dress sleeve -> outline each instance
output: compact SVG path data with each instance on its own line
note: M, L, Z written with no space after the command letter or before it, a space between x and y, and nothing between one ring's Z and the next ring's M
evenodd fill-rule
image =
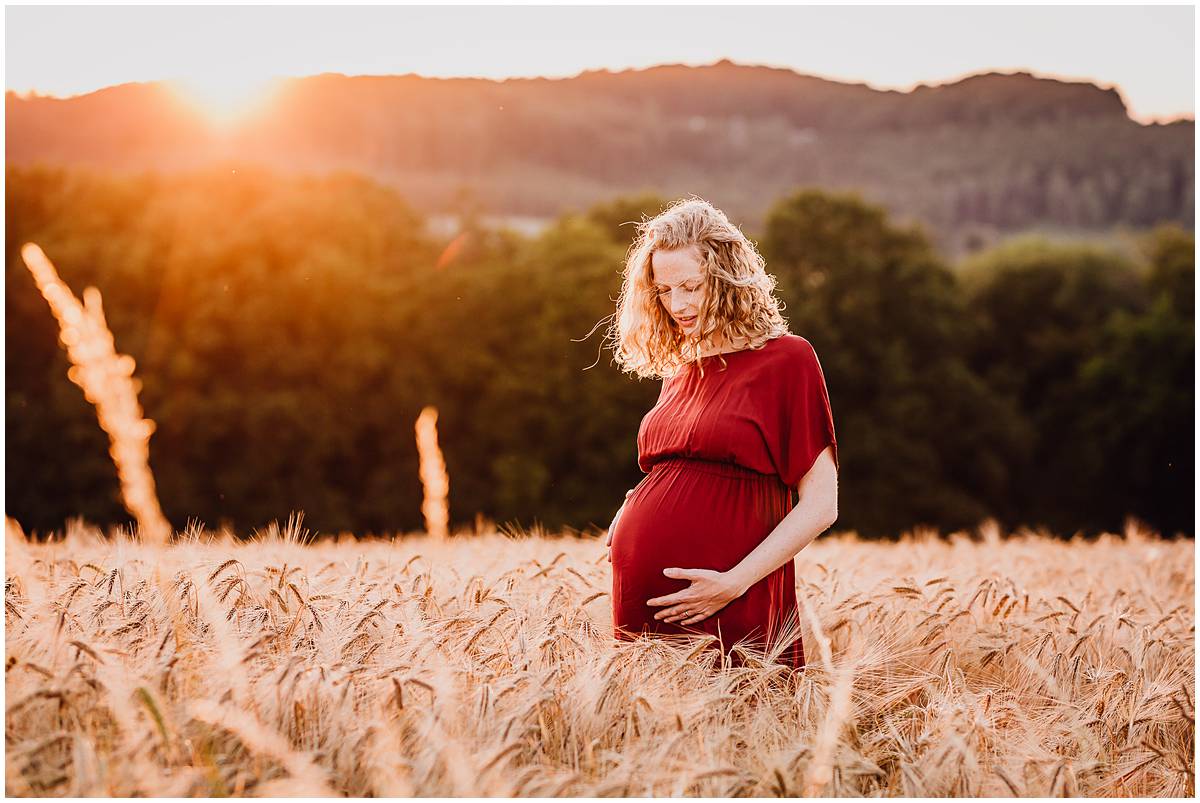
M838 466L837 444L831 408L824 376L815 351L807 340L802 340L782 364L776 385L778 402L776 412L777 427L769 446L781 479L789 487L796 487L812 467L818 455L828 446L832 446L834 463Z

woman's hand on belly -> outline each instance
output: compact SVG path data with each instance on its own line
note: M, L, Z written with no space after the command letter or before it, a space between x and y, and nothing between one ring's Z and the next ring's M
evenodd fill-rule
M684 626L691 625L711 616L742 595L747 589L739 585L728 573L707 569L687 569L670 567L663 570L663 574L668 577L692 581L689 587L667 595L646 600L649 606L666 606L654 615L655 619L670 622L678 622Z

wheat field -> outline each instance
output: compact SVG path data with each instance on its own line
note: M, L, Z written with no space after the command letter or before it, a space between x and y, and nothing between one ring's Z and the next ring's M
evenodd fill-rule
M604 539L533 532L358 540L346 536L306 539L295 519L244 540L194 527L161 548L75 522L50 542L33 542L9 519L6 529L6 792L21 796L141 795L558 796L1191 796L1194 792L1194 554L1192 541L1162 541L1132 525L1123 534L1067 541L1027 532L915 533L885 544L828 533L797 557L808 667L796 675L758 659L734 670L699 641L612 640Z

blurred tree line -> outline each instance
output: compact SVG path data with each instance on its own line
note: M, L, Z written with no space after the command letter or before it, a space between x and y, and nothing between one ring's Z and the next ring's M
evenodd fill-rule
M638 220L666 204L654 195L624 197L560 219L535 238L471 223L450 243L429 234L420 215L396 193L353 173L288 179L259 169L229 168L174 177L8 167L6 198L6 512L30 529L59 529L72 515L107 524L128 522L96 413L68 378L55 322L18 255L24 241L39 243L77 295L88 285L99 287L118 350L135 356L145 414L156 422L150 460L165 513L180 529L191 519L247 532L299 509L312 529L366 534L420 529L420 491L413 425L422 406L434 404L450 479L452 521L464 526L479 513L496 521L558 528L606 527L627 488L638 481L635 438L640 418L656 400L660 384L620 375L599 345L620 286L621 264ZM971 527L990 514L1009 526L1038 524L1061 534L1119 529L1130 513L1166 533L1193 531L1194 234L1172 224L1145 234L1133 254L1022 238L953 266L944 262L921 227L899 227L857 195L804 190L776 200L763 232L751 232L778 281L791 329L813 342L826 373L841 451L839 528L882 537L921 524L947 529Z

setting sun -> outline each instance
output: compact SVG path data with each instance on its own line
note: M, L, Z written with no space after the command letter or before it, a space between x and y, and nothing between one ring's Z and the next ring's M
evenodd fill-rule
M277 87L278 79L265 77L211 71L206 73L174 79L170 82L183 98L199 108L217 128L226 128L236 124L261 107Z

